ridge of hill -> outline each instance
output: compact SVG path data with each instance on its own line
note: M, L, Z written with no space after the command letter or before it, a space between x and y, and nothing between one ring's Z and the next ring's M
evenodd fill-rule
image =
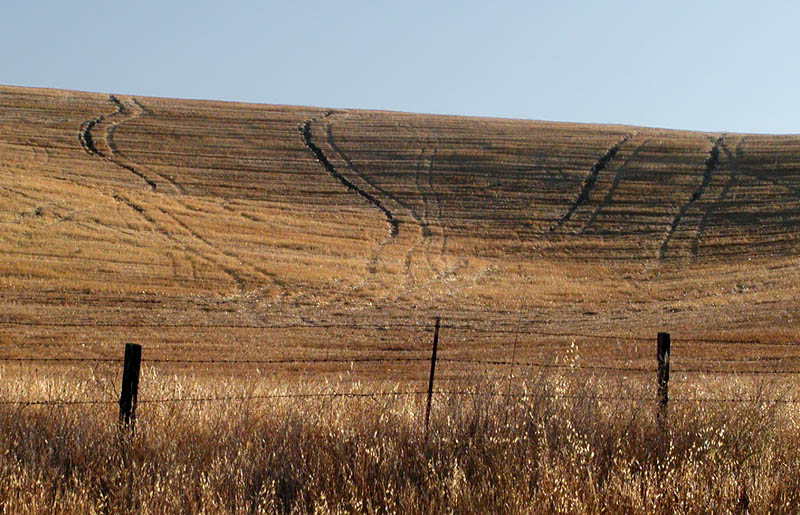
M427 346L419 337L433 315L442 314L460 348L500 349L519 334L531 356L546 352L547 334L650 335L665 327L689 337L717 336L739 341L795 342L800 204L800 136L715 134L646 128L180 100L0 86L0 339L8 353L61 353L72 344L83 344L93 356L108 354L121 341L135 341L177 355L223 351L244 354L322 349L411 350ZM598 343L586 348L604 359L614 358ZM720 350L708 344L696 353L713 355ZM619 359L640 359L638 350Z

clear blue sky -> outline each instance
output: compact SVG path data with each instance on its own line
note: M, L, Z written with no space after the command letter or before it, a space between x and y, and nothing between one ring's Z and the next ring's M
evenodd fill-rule
M403 1L210 2L130 1L44 1L4 0L0 7L1 83L128 94L349 108L360 108L566 121L616 123L715 131L800 133L800 3L795 1L592 1L537 2Z

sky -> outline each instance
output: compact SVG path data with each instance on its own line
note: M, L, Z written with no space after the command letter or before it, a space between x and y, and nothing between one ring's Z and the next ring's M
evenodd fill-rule
M134 2L3 0L0 10L0 84L165 97L207 99L338 108L382 109L413 112L597 123L613 123L717 132L800 133L800 1L569 1L553 2L391 1L192 1L141 0Z

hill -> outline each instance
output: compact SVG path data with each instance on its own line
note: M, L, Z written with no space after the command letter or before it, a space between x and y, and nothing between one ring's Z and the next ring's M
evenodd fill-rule
M451 352L506 356L513 341L520 344L520 357L546 357L577 339L584 359L621 363L652 362L652 340L657 330L672 331L683 362L721 357L735 348L738 367L773 357L766 367L797 368L791 344L796 338L800 221L800 136L716 134L646 128L198 101L0 87L0 342L7 355L62 355L76 351L87 356L119 355L119 342L141 342L151 355L191 356L210 353L237 357L392 352L427 348L432 316L444 318L443 346ZM703 339L722 339L751 344L725 348ZM634 342L620 350L610 341Z

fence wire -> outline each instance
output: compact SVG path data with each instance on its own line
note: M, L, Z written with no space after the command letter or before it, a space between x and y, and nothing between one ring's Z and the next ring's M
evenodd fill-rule
M142 363L164 364L249 365L334 364L369 363L429 363L431 357L353 357L351 358L287 358L265 359L184 359L160 358L143 358ZM437 357L437 362L446 363L550 369L575 371L588 370L610 371L625 373L656 373L656 367L617 366L613 365L598 365L575 363L567 364L487 359ZM690 373L724 375L799 375L800 370L779 369L775 370L724 370L700 367L690 367L684 368L672 366L671 373ZM47 362L98 363L122 363L120 358L56 357L0 357L0 362ZM743 358L742 360L726 360L726 362L752 362Z
M378 331L391 330L411 330L419 332L430 331L430 326L420 323L317 323L251 324L211 324L193 323L171 324L147 323L136 324L96 322L92 323L70 322L61 322L55 323L32 321L0 320L0 325L31 327L60 327L71 328L116 327L123 328L128 327L147 328L226 329L294 330L305 329L321 329L374 330ZM496 325L470 325L469 322L486 322L482 320L465 319L461 321L442 323L440 328L466 332L497 334L506 334L571 339L577 338L621 342L651 342L656 339L651 336L593 333L589 332L560 332L529 329L507 320L507 324L515 327L504 327ZM697 343L735 345L794 346L800 345L800 341L783 342L741 338L712 338L704 336L686 336L673 338L672 343L688 344Z
M343 392L315 393L282 393L253 395L174 397L138 400L137 404L201 403L210 402L238 402L254 400L287 399L325 399L348 398L405 397L428 395L427 391L420 390L416 391ZM481 392L454 390L435 390L431 393L435 396L466 397L489 397L525 399L573 400L607 402L659 402L655 397L635 396L595 396L560 394L530 393ZM721 403L744 404L800 404L800 399L763 399L729 398L680 397L668 399L670 403ZM16 405L21 407L38 406L116 405L119 401L105 400L66 400L53 399L49 400L0 400L0 406Z
M361 357L327 357L248 359L216 359L144 358L142 362L163 365L273 365L387 363L430 363L430 356L397 356ZM172 397L137 400L143 404L235 402L289 398L294 399L322 399L396 397L426 395L428 391L403 391L300 393L277 393L253 395ZM587 364L581 363L553 363L518 360L486 359L462 357L438 357L437 362L467 365L519 367L576 371L610 371L624 373L656 373L656 367ZM514 328L470 326L466 323L445 323L440 327L456 331L534 336L569 339L581 338L620 343L641 342L655 342L655 338L626 335L537 331ZM154 327L243 328L272 329L359 329L378 330L401 329L427 332L430 328L424 325L406 323L384 324L350 324L323 323L319 324L230 325L220 326L199 324L164 326L153 324ZM630 396L598 396L554 395L542 393L520 393L480 392L461 390L436 390L432 393L437 396L498 397L522 399L538 398L584 400L611 402L655 402L654 398ZM113 405L119 401L95 399L69 400L65 399L15 400L0 398L0 406L52 406ZM671 372L745 376L750 375L799 375L800 370L724 370L702 367L681 368L673 366ZM8 357L0 357L0 362L79 363L121 363L121 358L95 357ZM705 343L710 344L735 345L794 346L798 343L722 338L685 337L672 339L673 344ZM795 404L800 402L795 399L685 398L670 398L671 403ZM86 327L79 323L46 324L0 321L0 325L54 325L66 327ZM735 360L725 360L734 363L753 362L747 359ZM119 324L94 324L98 326L116 326Z

